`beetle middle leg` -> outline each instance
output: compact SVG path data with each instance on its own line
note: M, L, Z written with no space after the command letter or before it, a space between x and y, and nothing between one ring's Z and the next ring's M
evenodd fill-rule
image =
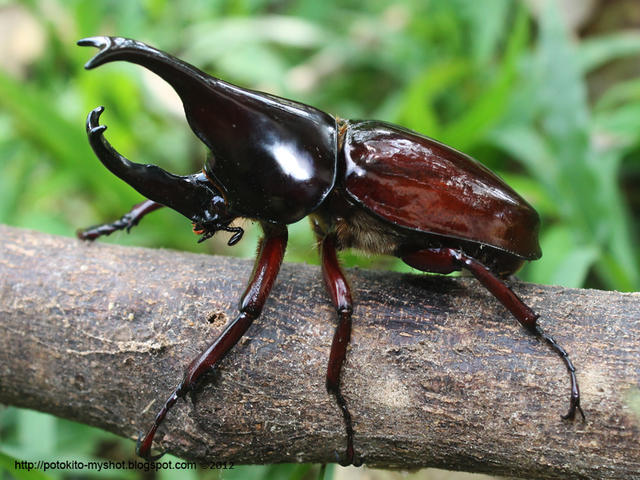
M333 338L328 365L326 380L326 387L328 392L333 395L343 415L347 436L347 446L345 452L345 458L341 461L341 465L361 465L361 458L354 461L353 430L352 418L340 389L340 376L350 339L352 322L351 318L353 309L350 288L340 266L336 253L336 234L328 234L319 240L323 276L326 287L331 297L338 316L338 324Z
M139 455L146 459L156 459L160 457L150 457L150 452L154 436L169 410L179 398L183 397L192 390L200 377L214 366L240 339L252 323L260 314L279 271L287 243L287 230L285 226L266 224L262 224L265 235L261 243L250 281L240 301L240 311L236 318L228 325L220 336L215 340L198 356L189 365L180 384L169 397L157 415L152 426L145 435L139 438L136 450Z
M470 271L515 317L527 330L546 341L562 359L570 375L571 385L570 407L567 414L561 417L565 419L574 419L577 411L585 419L584 413L580 405L580 394L575 372L575 368L566 351L549 335L544 332L537 323L539 315L530 308L501 280L482 263L459 250L451 248L430 248L407 253L401 256L402 260L409 265L420 270L437 273L449 273L463 269Z
M130 211L114 222L93 226L85 229L81 229L76 232L77 237L83 240L87 240L91 241L102 236L107 236L116 231L121 230L125 230L129 232L131 228L137 225L144 216L158 209L163 207L163 205L152 200L146 200L133 206Z

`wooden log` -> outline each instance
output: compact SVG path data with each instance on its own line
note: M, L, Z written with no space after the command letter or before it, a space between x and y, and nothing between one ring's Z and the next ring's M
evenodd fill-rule
M473 279L354 270L348 270L356 303L352 341L343 373L343 390L354 419L356 449L369 466L412 469L427 466L530 478L640 479L640 295L509 282L512 286L541 315L540 324L565 347L576 365L587 422L561 420L568 406L569 378L559 357L520 327L505 309ZM148 427L161 403L177 384L187 363L219 334L235 309L253 264L247 260L83 242L0 225L0 402L44 411L133 438ZM317 267L285 263L265 309L244 338L191 397L173 407L156 445L182 457L202 462L231 461L237 463L332 462L346 444L342 416L324 386L329 349L336 319Z

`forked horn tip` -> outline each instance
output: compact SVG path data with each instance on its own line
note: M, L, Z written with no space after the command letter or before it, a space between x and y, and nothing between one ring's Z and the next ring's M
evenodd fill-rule
M102 48L109 43L110 37L104 36L94 36L92 37L86 37L81 39L77 41L77 46L93 46L98 48Z
M104 106L98 106L89 113L87 117L86 126L86 130L90 133L94 133L98 131L102 131L106 130L106 125L99 125L99 119L104 110Z
M85 63L84 68L88 70L93 68L102 64L102 57L105 52L112 46L113 42L113 38L106 36L95 36L81 39L77 41L77 46L90 46L98 48L100 51L93 57Z

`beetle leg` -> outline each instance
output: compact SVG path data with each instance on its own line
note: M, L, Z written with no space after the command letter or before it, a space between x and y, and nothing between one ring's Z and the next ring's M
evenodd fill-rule
M585 419L584 413L580 405L580 394L575 372L575 368L566 351L549 335L544 332L537 323L539 315L530 308L501 280L485 266L475 259L458 250L450 248L434 248L415 251L402 256L402 260L411 266L423 271L428 271L438 273L449 273L463 268L468 270L509 310L520 323L532 333L546 341L551 347L562 359L570 375L571 385L570 407L567 414L561 418L565 419L575 419L576 410Z
M252 323L260 314L270 291L279 271L287 243L287 230L285 226L262 224L265 235L260 244L259 251L249 283L241 299L239 307L239 314L225 329L221 335L216 339L198 356L189 365L180 384L169 397L157 415L152 426L145 435L138 440L136 451L142 457L149 460L152 443L156 431L164 419L168 411L176 402L179 398L183 397L190 391L201 376L212 368L240 339Z
M340 389L340 376L350 338L351 331L352 301L349 285L341 269L336 253L336 239L335 234L329 234L320 240L319 246L321 255L322 268L324 281L338 315L338 324L333 339L330 354L326 379L326 387L328 392L335 397L337 403L343 414L347 435L347 444L344 461L340 463L344 466L354 464L353 429L352 418ZM357 466L361 464L361 460L356 460Z
M144 216L164 206L151 200L146 200L133 206L130 211L114 222L93 226L85 229L81 229L76 232L77 237L83 240L87 240L92 241L101 236L107 236L118 230L125 230L129 232L131 228L137 225Z

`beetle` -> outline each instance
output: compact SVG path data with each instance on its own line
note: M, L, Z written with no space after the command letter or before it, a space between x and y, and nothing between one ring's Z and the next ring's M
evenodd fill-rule
M176 176L156 166L133 163L117 152L104 137L105 126L98 122L104 107L98 107L88 114L86 128L90 145L104 166L147 198L115 222L78 231L79 238L89 241L121 229L129 230L149 213L166 205L190 219L201 242L221 230L231 232L230 246L241 240L243 229L231 223L239 217L258 221L263 231L254 269L234 320L186 369L181 382L164 403L149 430L138 438L137 454L150 459L155 433L176 401L191 391L200 377L217 363L239 340L260 313L279 271L287 243L287 225L308 216L317 239L324 281L336 311L337 324L329 356L325 386L342 412L346 433L346 445L341 464L361 464L354 454L352 418L339 384L351 332L353 304L349 285L338 260L337 251L352 248L371 253L397 256L417 270L445 274L465 269L495 296L529 332L545 341L562 358L571 379L569 410L562 418L574 420L577 411L584 418L574 366L566 351L537 324L538 315L508 287L503 278L517 271L523 263L542 256L538 241L539 217L534 208L497 176L473 158L426 136L382 121L354 121L338 118L307 105L261 92L244 89L211 76L166 53L133 39L100 36L82 39L77 44L99 48L99 52L84 65L87 70L118 59L139 64L165 79L181 97L189 125L210 152L202 171L188 176Z

